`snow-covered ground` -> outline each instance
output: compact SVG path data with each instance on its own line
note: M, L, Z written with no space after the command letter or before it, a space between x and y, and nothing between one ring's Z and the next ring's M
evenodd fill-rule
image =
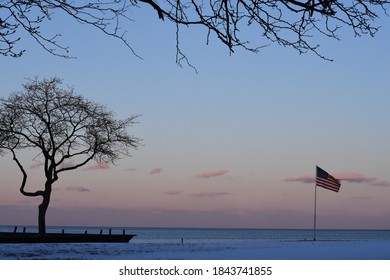
M384 260L390 260L390 241L376 241L298 241L294 242L280 241L241 242L233 243L228 242L214 243L164 243L160 244L154 243L104 244L0 244L0 259L44 259L53 260L57 259L66 260L70 259L111 260L152 260L156 259L165 260L263 260Z

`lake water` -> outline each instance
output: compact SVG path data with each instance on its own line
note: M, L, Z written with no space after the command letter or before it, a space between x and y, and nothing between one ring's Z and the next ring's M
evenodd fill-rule
M136 236L130 241L137 243L181 243L182 241L186 243L199 243L230 242L275 241L288 241L313 240L313 229L222 229L200 228L111 228L112 234L122 234L124 229L127 234L135 234ZM390 240L390 230L346 230L324 229L317 229L316 236L317 240L329 241L340 240L346 241L351 240ZM102 228L104 234L108 234L109 228L93 227L48 227L46 232L61 232L63 228L66 233L83 233L86 231L89 233L99 233ZM0 232L9 232L14 230L14 226L0 226ZM37 232L37 227L31 226L26 228L26 232ZM16 231L22 232L24 227L18 227Z

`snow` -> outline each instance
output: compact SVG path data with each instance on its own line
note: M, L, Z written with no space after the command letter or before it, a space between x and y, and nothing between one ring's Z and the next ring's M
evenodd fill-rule
M83 244L0 244L0 259L7 260L24 259L57 260L78 260L82 259L93 260L206 260L390 260L390 241L383 240L372 240L368 241L274 241L242 242L196 243L121 243L111 244L107 243L101 244L97 243Z

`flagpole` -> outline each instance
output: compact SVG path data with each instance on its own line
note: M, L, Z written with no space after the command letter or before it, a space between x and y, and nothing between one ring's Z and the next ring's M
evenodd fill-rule
M316 241L316 211L317 205L316 207L317 201L317 187L322 187L329 190L333 191L338 192L341 186L340 181L340 180L335 178L322 169L320 167L316 166L315 188L314 201L314 241Z
M314 207L314 239L312 240L316 241L316 200L317 186L315 186L315 192Z
M317 194L317 188L316 179L315 180L315 189L314 204L314 236L313 240L316 241L316 204L317 204L316 202L317 198L316 200ZM317 179L317 167L316 165L316 177Z

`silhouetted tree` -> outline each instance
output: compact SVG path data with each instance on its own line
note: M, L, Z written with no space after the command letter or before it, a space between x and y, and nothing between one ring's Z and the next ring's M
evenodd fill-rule
M372 25L381 12L385 13L390 0L349 0L345 1L331 0L212 0L208 1L196 0L167 0L163 1L151 0L112 0L78 1L54 0L46 1L18 1L0 1L0 53L4 55L21 56L24 50L16 51L13 47L19 43L23 31L32 36L44 49L53 54L68 57L68 48L57 42L60 33L53 35L44 34L39 27L44 24L58 13L63 13L77 21L94 27L109 35L120 39L132 50L124 36L122 19L129 19L129 11L144 4L148 5L154 9L161 20L167 19L176 25L176 58L179 66L183 59L189 62L180 48L179 40L180 26L203 26L207 32L207 43L214 36L233 52L236 47L241 47L247 50L257 52L260 47L273 42L283 46L291 47L302 53L313 52L323 58L326 58L318 52L317 34L338 39L338 31L340 27L345 26L351 28L356 36L367 34L373 36L377 31L379 27ZM252 44L248 40L248 31L254 31L258 37L265 39L263 44Z
M116 120L113 113L103 106L87 100L81 96L74 93L74 89L60 89L62 81L58 78L51 78L42 80L34 79L23 85L23 91L11 94L8 98L0 98L0 152L4 153L8 151L12 154L14 160L23 175L20 191L23 195L31 197L42 197L42 202L39 206L38 224L40 234L45 234L45 217L49 204L53 185L59 178L60 173L76 169L86 164L92 160L99 162L114 162L122 156L129 156L130 149L139 147L140 139L129 135L126 129L135 122L136 116L132 116L124 120ZM25 190L27 179L27 173L17 153L18 150L36 150L43 161L43 167L45 182L43 189L32 192Z

